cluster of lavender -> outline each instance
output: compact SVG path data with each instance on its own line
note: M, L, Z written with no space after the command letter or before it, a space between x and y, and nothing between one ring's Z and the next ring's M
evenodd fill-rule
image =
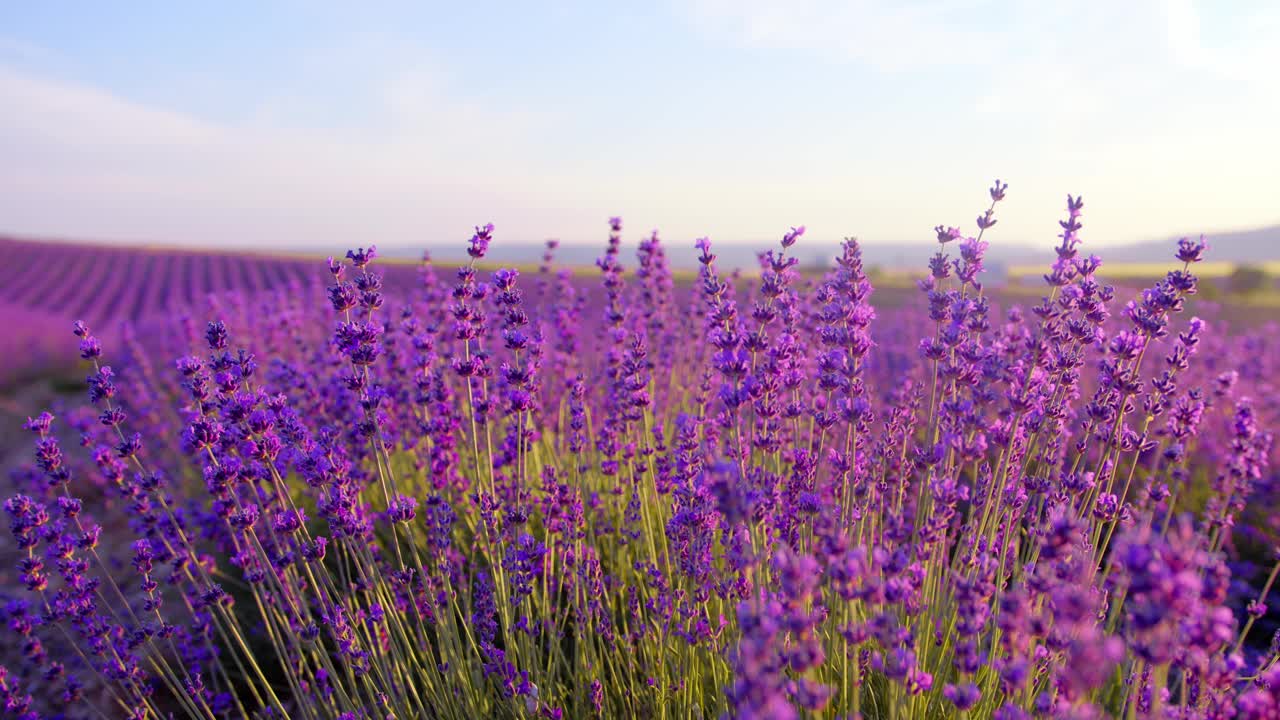
M657 233L641 241L633 275L621 257L622 220L613 218L596 288L552 268L553 244L533 281L512 270L481 273L495 228L476 228L468 265L445 272L424 262L419 289L389 296L370 247L331 261L323 309L283 297L200 328L188 319L172 335L185 354L167 371L138 340L119 376L88 326L76 324L92 408L30 419L37 459L5 506L16 545L18 580L3 613L24 661L0 674L4 710L14 717L383 718L739 717L1280 718L1280 647L1267 646L1268 596L1278 571L1266 526L1236 529L1257 498L1271 498L1273 366L1186 314L1204 242L1180 241L1177 270L1128 301L1097 279L1100 259L1080 254L1082 201L1070 197L1045 298L1028 312L997 313L982 283L983 258L1007 185L996 182L974 236L939 226L939 250L920 285L924 311L876 311L857 240L845 240L833 271L805 277L791 252L805 230L796 227L762 257L758 279L722 275L710 241L703 238L697 282L675 283ZM1241 552L1262 547L1266 578L1239 609ZM125 534L132 542L109 548L103 538ZM73 437L86 452L63 453Z

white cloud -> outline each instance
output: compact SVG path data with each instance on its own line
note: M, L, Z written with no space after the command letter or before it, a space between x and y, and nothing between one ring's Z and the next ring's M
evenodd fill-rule
M1213 46L1202 39L1202 14L1195 0L1091 0L1073 3L1000 3L983 0L798 0L786 3L767 0L697 0L684 10L694 24L715 36L746 47L807 52L821 57L860 64L896 77L971 67L980 110L1063 114L1074 119L1084 116L1117 115L1117 106L1164 109L1195 101L1194 89L1205 83L1221 82L1252 86L1259 98L1275 95L1274 67L1280 64L1280 48L1273 39L1280 26L1280 5L1264 3L1251 9L1234 3L1215 6L1215 17L1227 24L1230 41Z
M205 144L215 141L220 132L215 128L179 114L133 104L92 88L48 81L0 65L0 97L13 112L5 112L3 119L5 137L19 137L36 143L55 142L66 148L100 148L104 143L114 145L135 143L141 140L156 146L187 146Z
M1114 204L1094 219L1109 239L1120 240L1188 229L1277 222L1273 194L1280 180L1280 147L1273 129L1280 124L1280 44L1280 4L1210 3L1178 0L993 3L979 1L803 0L796 2L701 0L690 13L693 23L718 39L763 51L785 50L869 70L883 83L901 83L904 98L915 88L962 81L972 86L971 99L944 107L933 132L923 133L916 142L937 152L939 166L991 167L1019 187L1058 187ZM1011 203L1004 228L1035 227ZM976 159L953 129L961 125L984 153ZM1056 190L1030 208L1043 217L1059 199ZM893 111L908 114L937 112L905 101ZM945 147L935 139L948 133Z
M904 70L947 63L968 64L991 58L1001 36L973 19L975 15L992 4L981 0L927 0L923 2L901 3L878 0L796 0L784 3L767 0L697 0L686 7L693 21L708 30L724 34L743 44L759 47L807 50L824 55L862 62L885 69Z
M337 129L302 129L268 125L234 127L135 102L91 87L48 79L0 65L0 105L11 109L0 115L0 155L7 159L0 177L0 214L6 231L90 237L115 237L176 242L256 244L329 243L374 239L422 244L424 233L455 227L458 233L487 218L492 207L521 206L535 183L522 177L530 162L531 139L547 116L480 108L450 98L416 76L400 75L388 82L386 124L376 133Z

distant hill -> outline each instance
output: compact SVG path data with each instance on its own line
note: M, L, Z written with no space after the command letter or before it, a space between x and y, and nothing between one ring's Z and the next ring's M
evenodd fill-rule
M1280 225L1250 230L1204 234L1209 245L1205 260L1216 262L1259 264L1280 260ZM1099 245L1086 240L1081 251L1101 256L1106 264L1172 262L1179 237L1199 238L1197 233L1126 244ZM933 244L878 244L873 242L864 244L864 257L868 265L880 265L888 268L921 267L938 247ZM1032 247L1022 244L1011 245L997 240L989 248L987 258L989 265L1047 265L1054 260L1053 246ZM956 252L953 248L949 253L954 256Z
M1280 225L1256 229L1221 233L1205 234L1210 249L1206 255L1206 260L1240 263L1256 263L1280 260ZM1176 244L1176 237L1108 248L1106 252L1106 259L1111 262L1148 262L1153 258L1161 258Z

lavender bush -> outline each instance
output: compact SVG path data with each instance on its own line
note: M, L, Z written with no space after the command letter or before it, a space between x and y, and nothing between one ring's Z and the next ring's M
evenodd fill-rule
M84 324L76 324L93 410L32 417L37 468L17 476L22 491L7 501L22 588L3 611L25 661L0 676L5 708L14 717L515 718L666 717L1280 718L1280 665L1258 630L1276 574L1273 556L1240 613L1226 550L1271 553L1266 525L1233 532L1251 500L1270 497L1275 348L1242 358L1240 344L1185 313L1205 243L1180 241L1177 270L1130 300L1096 280L1100 259L1080 254L1082 201L1071 197L1042 303L997 314L981 283L984 251L1007 187L997 181L973 236L942 226L919 309L877 313L856 240L844 241L834 271L805 278L791 253L803 227L763 254L758 278L724 277L705 238L695 285L675 283L657 233L641 242L633 273L623 268L621 220L613 218L596 288L547 263L532 279L511 270L479 273L495 230L479 227L469 243L472 263L446 275L426 265L413 292L386 293L370 247L331 261L325 298L302 292L225 300L202 333L190 320L106 348ZM112 528L133 538L119 554L104 547ZM78 436L84 454L63 451Z

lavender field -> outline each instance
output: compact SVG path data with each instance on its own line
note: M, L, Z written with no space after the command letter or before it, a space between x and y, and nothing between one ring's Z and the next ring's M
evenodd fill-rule
M799 273L794 258L805 231L794 227L761 254L759 273L722 273L713 241L701 238L698 279L676 282L657 232L624 253L622 219L612 218L594 272L556 267L554 242L538 271L480 270L502 232L485 224L467 242L469 265L385 265L370 246L324 261L5 242L24 262L0 294L10 386L37 371L67 377L63 393L28 411L6 492L0 690L8 716L26 718L954 718L1280 718L1280 640L1271 592L1280 568L1274 430L1280 411L1280 352L1274 323L1233 323L1232 310L1197 299L1196 263L1212 256L1212 238L1169 245L1166 276L1146 289L1115 289L1095 279L1103 264L1082 237L1083 201L1069 196L1041 298L1028 304L983 288L983 263L1008 186L997 182L974 226L941 227L912 297L880 304L855 240L844 241L825 275Z
M207 304L211 296L239 294L253 296L271 292L291 292L324 282L323 264L293 256L253 255L161 249L152 250L61 242L43 242L0 236L0 252L20 260L10 278L0 286L0 322L7 330L0 342L0 385L12 384L29 376L65 369L75 357L65 352L65 329L77 319L93 324L103 337L115 338L127 327L169 321L185 310L193 311ZM405 290L417 280L413 266L398 266L386 275L387 286Z

